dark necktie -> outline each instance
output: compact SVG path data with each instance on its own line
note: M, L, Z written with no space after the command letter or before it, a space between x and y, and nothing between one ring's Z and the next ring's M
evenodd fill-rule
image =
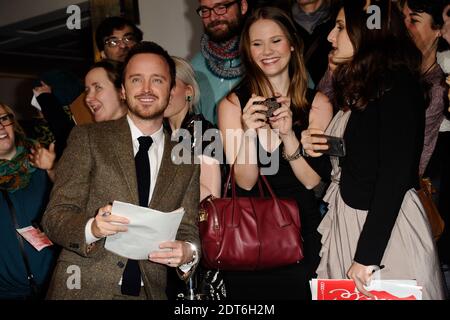
M152 138L148 136L142 136L138 138L139 144L139 149L135 157L136 174L137 180L139 200L139 205L143 207L148 207L150 184L150 164L148 155L148 151L153 142ZM126 266L123 273L121 291L123 295L139 296L141 287L141 274L137 260L128 259Z

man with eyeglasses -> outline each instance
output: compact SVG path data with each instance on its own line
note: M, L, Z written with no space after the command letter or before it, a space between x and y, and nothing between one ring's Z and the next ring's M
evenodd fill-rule
M97 47L100 52L103 59L108 59L116 61L123 62L128 52L133 46L142 41L143 33L133 22L121 17L108 17L100 23L100 24L97 28L95 38Z
M93 121L90 111L85 107L83 88L76 80L71 81L67 81L67 85L63 86L65 90L57 89L59 94L55 94L53 84L66 79L70 80L74 77L69 77L63 72L58 71L46 74L40 76L40 84L33 89L34 98L31 104L42 111L44 117L47 121L50 129L56 140L56 149L57 159L61 156L66 145L66 141L74 125L74 121L65 114L62 105L71 105L70 108L78 124L89 123ZM143 32L132 22L122 17L115 16L104 19L97 28L95 36L97 47L101 54L102 59L109 59L114 61L123 62L130 49L142 40L143 36ZM43 79L43 77L50 79L52 82ZM57 87L61 88L61 84Z
M199 6L196 11L202 20L204 29L204 33L201 39L201 48L200 52L196 54L191 62L196 74L196 79L199 83L201 95L199 105L197 106L197 112L202 114L206 119L212 123L217 124L217 118L216 107L220 100L238 83L242 76L244 71L239 56L239 35L246 14L248 10L248 4L247 0L199 0Z

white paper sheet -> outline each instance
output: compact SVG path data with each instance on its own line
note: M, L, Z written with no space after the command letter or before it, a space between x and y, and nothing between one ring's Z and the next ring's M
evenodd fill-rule
M161 242L175 240L176 234L184 214L184 208L180 208L172 212L167 213L118 201L114 201L112 209L112 214L128 218L130 222L127 232L120 232L115 235L106 237L105 248L108 250L123 257L138 260L147 260L149 253L158 250Z

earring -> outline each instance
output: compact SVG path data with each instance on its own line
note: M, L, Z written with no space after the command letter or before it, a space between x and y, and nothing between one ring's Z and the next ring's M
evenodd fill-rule
M191 102L192 100L192 96L186 96L186 99L184 99L188 102Z

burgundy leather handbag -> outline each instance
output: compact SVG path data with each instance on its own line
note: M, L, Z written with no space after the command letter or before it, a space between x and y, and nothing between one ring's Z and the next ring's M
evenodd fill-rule
M200 218L199 227L203 257L203 264L206 268L233 271L269 269L296 263L303 259L303 250L299 211L296 201L292 199L279 199L274 193L265 177L260 175L258 181L260 197L237 197L234 176L234 171L232 167L226 185L223 198L215 198L209 197L200 202ZM264 197L261 179L269 191L270 197ZM225 198L231 178L232 198Z

